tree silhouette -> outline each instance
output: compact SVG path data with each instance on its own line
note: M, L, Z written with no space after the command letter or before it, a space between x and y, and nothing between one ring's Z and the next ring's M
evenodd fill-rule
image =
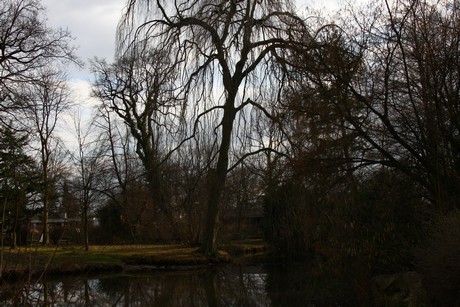
M231 148L237 146L237 141L250 134L250 127L248 116L251 112L264 116L272 116L268 106L277 101L279 88L282 87L283 67L281 58L292 49L305 47L304 42L313 42L305 37L308 32L302 19L296 16L290 1L195 1L191 4L187 1L177 1L173 3L165 1L139 1L133 0L128 2L127 9L120 23L118 54L128 54L134 45L137 49L140 42L147 51L153 49L167 51L164 56L168 57L167 63L173 66L177 76L172 82L170 99L182 102L182 111L178 113L182 116L183 121L194 123L188 126L190 139L200 132L201 125L210 117L217 120L210 129L214 135L213 147L217 149L208 174L207 216L202 251L207 254L216 254L218 236L220 203L228 171L236 161ZM247 151L255 149L248 146Z

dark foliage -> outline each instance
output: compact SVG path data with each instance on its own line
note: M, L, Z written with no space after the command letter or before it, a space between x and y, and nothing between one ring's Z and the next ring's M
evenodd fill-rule
M126 224L123 223L121 218L122 216L122 212L121 208L114 203L110 202L98 209L96 215L99 221L99 225L97 230L94 235L93 239L100 242L107 243L116 243L125 242L129 241L129 230Z
M460 302L460 210L457 209L449 214L439 216L433 224L430 230L427 244L418 252L418 268L424 277L424 283L428 294L433 304L437 306L453 306Z
M273 254L278 257L285 257L297 260L319 255L331 262L348 266L358 263L366 270L376 272L397 271L412 268L412 251L421 243L428 214L416 185L396 172L381 170L371 177L358 184L358 187L347 186L337 193L331 188L321 196L322 201L309 190L298 183L291 182L279 187L266 197L265 205L266 215L265 235L272 247Z

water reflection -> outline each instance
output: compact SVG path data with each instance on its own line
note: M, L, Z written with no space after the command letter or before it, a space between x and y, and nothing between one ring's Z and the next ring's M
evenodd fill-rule
M306 271L298 267L263 267L259 266L239 267L233 266L199 271L185 271L165 272L159 271L140 274L120 274L94 277L90 278L78 277L69 277L56 280L48 280L42 283L31 283L25 282L7 286L0 292L0 305L17 306L160 306L316 306L328 305L341 306L355 305L352 286L344 280L324 280L314 277Z
M333 268L323 268L319 270L315 267L304 265L291 266L286 267L280 266L272 266L267 268L267 277L265 285L266 292L272 306L375 306L371 292L369 280L364 276L359 276L358 270L352 270L348 268L344 271L338 271Z

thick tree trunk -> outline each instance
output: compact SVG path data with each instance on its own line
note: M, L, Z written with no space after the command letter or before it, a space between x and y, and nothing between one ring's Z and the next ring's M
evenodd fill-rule
M212 169L210 172L208 180L209 180L209 189L207 203L207 210L205 226L204 231L204 240L200 251L208 255L214 255L217 251L217 237L219 225L219 209L220 197L223 189L221 186L222 179L217 174L217 170Z
M224 189L226 179L229 160L229 153L233 123L235 116L235 110L233 106L233 99L227 102L222 121L222 142L219 149L219 153L216 170L212 169L210 172L209 181L209 189L207 203L207 213L204 236L204 240L200 251L205 254L210 255L215 255L217 252L217 240L219 224L220 201L222 193Z
M170 206L168 197L163 187L162 180L160 173L160 168L156 162L149 161L144 163L144 165L147 170L147 177L149 185L148 184L149 188L155 208L159 210L166 220L169 225L169 230L172 234L173 239L179 237L178 231L179 231L174 214L173 210ZM158 216L155 218L158 219Z

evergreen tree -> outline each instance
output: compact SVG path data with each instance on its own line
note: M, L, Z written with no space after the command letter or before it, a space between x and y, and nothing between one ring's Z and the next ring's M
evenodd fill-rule
M34 179L36 173L35 164L32 158L25 153L25 147L28 143L28 136L24 134L19 134L10 128L0 128L0 198L3 205L2 228L2 234L6 230L10 237L12 248L16 247L18 238L20 221L26 220L30 214L30 210L27 206L29 199L33 196L36 189L38 181Z

